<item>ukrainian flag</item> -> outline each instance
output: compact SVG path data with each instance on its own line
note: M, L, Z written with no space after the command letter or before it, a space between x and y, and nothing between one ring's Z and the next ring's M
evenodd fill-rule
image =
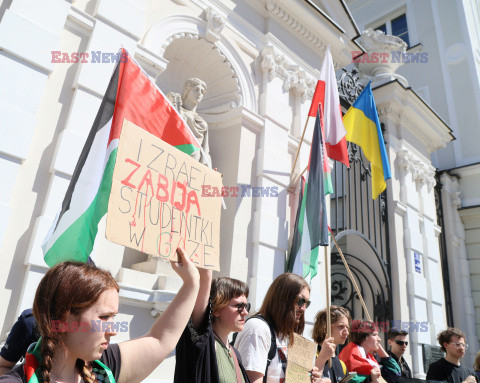
M374 98L370 84L369 82L362 92L344 116L343 120L347 133L346 137L347 141L353 142L361 147L366 158L371 162L372 180L372 198L376 199L380 193L384 191L386 187L386 180L391 178L391 173L388 159L377 113Z

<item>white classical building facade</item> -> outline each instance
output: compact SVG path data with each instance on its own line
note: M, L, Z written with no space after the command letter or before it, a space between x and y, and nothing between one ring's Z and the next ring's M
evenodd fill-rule
M408 53L424 55L424 62L412 62L399 67L397 73L407 79L410 85L438 114L449 125L455 138L444 148L433 153L431 157L433 166L437 168L440 182L446 257L445 278L449 280L450 319L449 324L459 328L466 333L467 341L471 346L467 351L465 363L471 365L478 350L478 338L480 334L480 265L479 241L480 227L480 195L477 187L480 182L480 150L478 145L480 135L480 2L475 0L467 1L402 1L388 2L380 0L369 1L351 0L346 1L360 29L386 29L389 34L398 31L409 43Z
M225 198L226 208L222 213L220 274L247 281L251 290L249 301L258 308L272 280L284 271L299 191L292 182L306 165L312 133L309 129L293 174L292 167L324 54L329 44L337 71L351 64L352 52L362 50L356 41L377 50L401 49L401 41L359 32L370 22L364 21L359 30L345 2L334 0L44 0L13 0L0 5L0 116L0 173L4 179L0 195L0 252L4 266L0 269L0 341L4 341L19 312L31 306L36 287L47 268L40 246L60 206L77 160L101 102L115 64L108 56L124 46L164 92L180 90L187 77L199 77L207 83L208 91L198 110L210 128L210 150L214 167L223 173L224 186L276 187L279 196ZM469 144L470 136L458 136L455 122L433 111L426 96L430 92L431 102L450 91L446 88L411 89L415 69L374 66L358 66L363 83L371 77L392 171L385 195L371 217L385 229L379 240L368 215L368 231L345 219L340 226L346 235L339 241L365 285L370 282L365 270L385 276L366 298L368 307L380 318L405 322L428 322L426 331L412 330L408 358L417 377L424 377L423 345L435 345L436 333L447 326L438 225L434 192L436 167L443 152ZM108 242L102 234L106 225L102 220L93 255L98 265L111 271L121 286L119 320L129 321L128 332L116 335L117 342L144 334L174 295L180 284L168 265L149 259L145 254ZM478 226L475 210L460 210L459 194L473 191L452 175L459 174L475 177L478 165L442 175L444 214L449 216L446 236L462 263L449 265L450 279L455 275L456 297L471 311L457 312L469 335L476 336L472 294L468 286L472 261L467 257L477 246L474 231ZM317 277L312 280L312 304L307 313L307 337L316 312L325 306L323 260ZM153 382L172 381L175 359L172 354L147 380ZM85 63L52 62L54 52L90 54ZM347 191L335 196L332 206L346 208ZM92 62L93 51L106 54L102 62ZM443 168L461 166L471 162L445 162ZM376 290L388 290L378 305ZM408 14L417 14L407 1ZM457 139L451 145L451 126ZM337 231L341 219L335 216ZM352 307L358 306L352 293ZM472 352L479 350L474 342Z

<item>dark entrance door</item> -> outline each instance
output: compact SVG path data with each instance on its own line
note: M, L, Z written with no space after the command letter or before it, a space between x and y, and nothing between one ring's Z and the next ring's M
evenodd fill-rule
M329 222L336 240L341 248L354 275L372 319L383 324L390 323L392 312L391 275L389 260L387 203L385 191L374 202L371 195L371 179L370 164L365 158L360 147L348 142L350 169L336 161L332 170L332 179L334 190L334 194L330 196L331 203L330 218ZM331 291L332 303L349 309L354 319L367 319L348 274L332 241L331 243L332 255L331 261L332 283ZM349 108L362 89L358 82L355 71L348 71L344 70L338 82L343 112Z

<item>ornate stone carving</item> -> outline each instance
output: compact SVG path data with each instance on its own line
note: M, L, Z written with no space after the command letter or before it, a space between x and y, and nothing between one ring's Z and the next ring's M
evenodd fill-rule
M452 203L457 209L461 206L462 202L461 197L461 192L458 191L458 192L453 193L452 198Z
M382 54L386 55L387 59L378 59L377 62L360 62L358 65L360 71L373 77L373 83L376 85L389 81L395 78L399 80L406 86L408 86L408 82L403 76L396 74L396 70L404 63L399 60L396 63L393 59L392 61L391 52L394 51L406 52L407 44L399 37L387 35L381 31L375 31L371 29L368 29L362 33L360 39L359 38L361 44L370 58L374 53L377 57Z
M427 186L429 193L436 184L435 175L435 169L430 165L424 162L419 159L413 154L407 150L403 149L397 152L397 158L396 160L399 167L405 175L411 174L413 182L418 182L422 185Z
M306 76L308 75L302 70L297 70L297 81L294 87L295 94L300 95L303 103L308 99L311 99L313 96L316 84L314 79Z
M460 185L456 176L452 176L445 172L443 172L440 177L442 188L443 191L449 194L451 198L451 202L456 208L460 207L462 202L461 199Z
M220 34L225 26L225 19L217 12L210 7L205 10L205 19L207 23L207 26L205 38L210 42L213 43L217 42L220 38Z
M300 96L303 102L312 97L314 93L316 81L312 78L303 70L296 66L287 65L285 57L275 51L274 47L270 46L266 46L261 53L261 65L262 69L267 75L270 81L277 77L283 79L283 89L286 93L292 88L296 94Z
M269 80L272 80L276 75L276 61L275 54L273 48L274 47L268 46L262 50L262 57L263 59L261 63L261 66L264 72L268 73Z
M397 154L397 158L396 160L399 167L403 172L405 175L411 173L412 175L412 180L415 180L417 176L417 168L416 166L420 164L420 161L416 160L410 152L402 149L402 150L398 151Z
M395 50L405 52L407 48L407 44L400 38L396 36L387 35L382 31L369 28L362 32L360 39L363 46L367 52L377 52Z

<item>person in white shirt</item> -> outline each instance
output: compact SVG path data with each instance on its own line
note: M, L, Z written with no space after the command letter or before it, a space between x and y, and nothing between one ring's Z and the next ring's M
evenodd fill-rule
M244 367L251 383L265 382L270 383L283 383L285 379L285 373L288 355L287 351L288 345L293 342L294 333L302 335L305 324L304 314L310 303L310 286L302 277L291 273L284 273L277 277L272 283L268 290L258 313L247 321L243 331L238 334L235 340L235 346L241 355ZM311 375L311 382L320 382L321 376L317 368L313 367Z

